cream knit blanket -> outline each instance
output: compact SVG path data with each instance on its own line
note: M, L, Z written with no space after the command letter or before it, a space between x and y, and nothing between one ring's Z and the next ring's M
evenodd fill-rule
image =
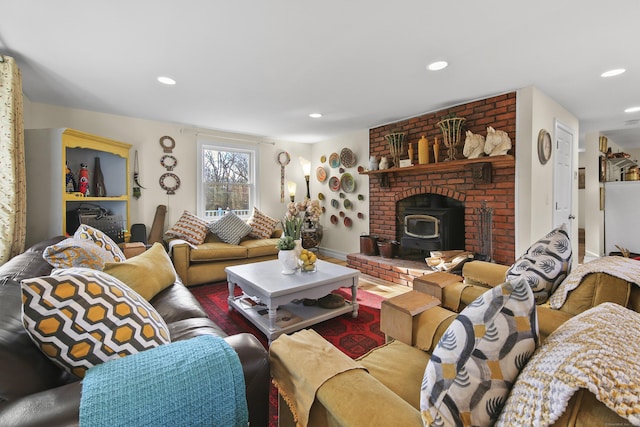
M592 273L606 273L610 275L640 286L640 261L628 258L616 256L602 257L581 265L574 269L553 293L549 300L550 304L553 309L559 309L565 303L568 293L577 288L585 276Z
M613 303L603 303L572 318L563 324L547 338L546 342L534 354L520 374L495 426L520 426L524 425L547 426L553 424L563 414L572 395L579 388L586 388L610 409L636 426L640 425L640 314Z

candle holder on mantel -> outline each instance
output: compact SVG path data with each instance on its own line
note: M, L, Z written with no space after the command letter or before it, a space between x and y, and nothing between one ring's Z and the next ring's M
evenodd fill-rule
M447 149L447 157L444 161L456 160L457 150L456 146L460 140L462 126L466 120L466 118L458 117L452 117L441 120L437 123L439 126L443 134L443 141Z
M393 132L384 136L389 144L390 153L392 157L393 161L393 167L400 167L400 156L403 151L404 140L406 136L406 132Z

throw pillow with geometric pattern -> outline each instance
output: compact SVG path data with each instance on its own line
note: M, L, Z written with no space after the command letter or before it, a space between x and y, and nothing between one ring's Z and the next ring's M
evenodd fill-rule
M543 304L567 276L571 271L572 253L571 243L566 226L563 224L533 244L527 250L506 272L506 281L520 277L525 279L533 291L537 304Z
M252 228L243 220L233 213L228 213L222 217L222 218L211 224L209 226L210 231L218 236L222 241L233 245L237 245L243 237L247 236L251 232Z
M254 207L252 215L246 223L251 227L252 231L249 233L249 237L257 239L266 239L271 237L275 228L279 221L270 217Z
M121 262L126 260L126 257L118 245L108 236L100 230L86 224L81 224L75 232L73 237L76 239L83 239L92 241L97 245L109 252L113 255L115 262Z
M197 216L185 210L179 219L170 229L165 232L165 236L184 240L193 245L198 245L204 242L208 231L208 223Z
M534 352L539 341L536 309L532 292L524 279L517 279L495 287L481 295L461 312L445 332L433 352L425 370L421 388L420 401L421 414L425 426L488 426L494 423L507 399L510 390L518 374Z
M119 280L103 272L96 270L76 268L63 272L58 271L57 275L26 279L21 282L23 306L23 324L32 339L45 355L62 368L79 378L83 378L86 370L100 363L153 348L170 342L169 330L163 319L147 301Z

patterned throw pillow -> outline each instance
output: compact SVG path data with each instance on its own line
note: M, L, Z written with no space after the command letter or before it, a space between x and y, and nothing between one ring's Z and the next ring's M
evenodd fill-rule
M442 336L427 365L422 383L420 398L420 409L425 426L460 425L489 426L495 422L508 396L510 389L519 373L534 352L539 339L537 317L533 294L525 280L519 279L514 281L508 281L484 293L462 311Z
M566 226L563 224L533 244L509 269L506 274L506 280L511 280L520 277L524 277L534 293L536 304L543 304L569 274L571 268L572 252L571 244Z
M209 226L210 231L218 236L223 241L230 244L237 245L243 237L247 236L251 232L252 228L249 225L236 215L232 213L228 213L220 219Z
M86 224L81 224L75 232L73 237L76 239L81 239L93 241L94 243L112 254L115 262L121 262L126 260L126 257L118 245L108 236L104 232Z
M249 233L249 237L257 239L265 239L270 238L275 228L279 221L270 217L254 207L252 215L246 223L251 227L252 231Z
M91 240L68 238L46 248L43 252L43 258L51 265L55 268L85 267L98 270L102 270L107 262L117 262L111 253L96 244Z
M89 368L109 360L140 352L170 342L168 327L154 308L138 294L117 279L101 271L77 268L59 272L55 275L23 280L21 284L23 304L23 324L31 338L52 361L81 379Z
M168 237L182 239L194 245L198 245L204 242L208 231L207 222L193 214L185 210L179 219L164 235Z
M107 263L104 268L104 272L117 278L131 288L148 301L152 299L155 295L175 282L177 277L175 270L171 261L162 244L155 242L151 248L144 252L123 262L117 263Z

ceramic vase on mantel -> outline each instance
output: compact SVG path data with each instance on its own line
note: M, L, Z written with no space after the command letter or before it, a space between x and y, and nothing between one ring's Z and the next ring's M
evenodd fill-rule
M289 275L295 273L298 267L298 257L295 250L284 250L280 249L278 253L278 259L280 263L282 268L281 273Z

